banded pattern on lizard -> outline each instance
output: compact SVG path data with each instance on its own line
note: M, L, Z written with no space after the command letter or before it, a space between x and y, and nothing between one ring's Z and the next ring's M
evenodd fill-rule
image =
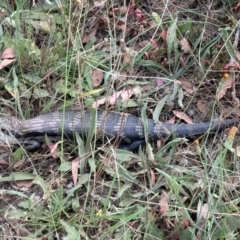
M145 141L144 130L144 125L141 118L130 114L104 111L96 111L96 114L91 114L89 110L80 111L76 110L67 110L65 111L56 111L48 113L26 120L0 118L0 128L4 128L11 132L15 132L20 135L22 139L30 136L34 138L35 136L47 134L51 136L61 135L63 131L64 134L70 136L77 132L81 135L87 135L89 131L95 131L96 134L100 134L101 137L110 139L114 139L118 138L120 143L125 145L127 149L132 150ZM185 124L173 124L160 122L156 123L151 119L147 119L148 138L156 139L162 137L167 137L173 134L178 137L184 137L188 138L203 134L208 131L211 132L216 132L232 125L235 123L235 119L229 119L222 121L224 122L214 121L201 123ZM10 140L11 145L13 142L12 138ZM4 137L2 135L2 141L4 141ZM94 130L91 126L95 126ZM1 139L1 133L0 135L0 141Z

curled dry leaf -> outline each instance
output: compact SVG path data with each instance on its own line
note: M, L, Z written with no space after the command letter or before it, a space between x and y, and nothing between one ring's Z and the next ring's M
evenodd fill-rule
M231 62L227 64L221 69L224 71L231 70L229 69L238 70L240 68L240 64L237 62Z
M198 101L197 103L197 107L202 113L206 114L208 112L208 108L205 103L201 102L203 101Z
M14 171L15 170L19 170L20 169L26 165L26 160L24 159L20 159L22 160L16 161L15 162L13 166Z
M167 30L165 29L163 29L161 33L161 36L164 43L166 44L167 40L166 41L167 35Z
M0 70L12 63L16 60L16 56L15 56L13 48L9 48L5 49L2 53L0 57L1 60L0 65Z
M121 31L127 30L127 26L126 19L125 17L122 18L117 20L116 18L116 30Z
M186 53L190 52L191 48L187 39L185 38L181 39L180 42L181 48L184 53Z
M134 14L140 23L141 22L145 19L144 18L142 11L138 8L137 9L135 4L131 4L133 5L130 5L128 12L129 15Z
M181 83L182 88L187 92L187 93L192 94L196 91L196 86L195 88L194 84L184 77L182 77L178 79Z
M227 90L227 89L231 88L232 85L234 80L235 80L232 74L229 74L226 78L222 78L222 79L219 84L217 91L217 98L218 100L222 98L225 94Z
M51 156L56 159L59 157L58 145L62 143L64 141L59 141L56 143L48 146L48 147L50 150Z
M160 48L160 45L153 39L150 40L150 41L155 48L158 49Z
M6 49L2 52L2 53L0 57L1 61L3 59L11 59L16 57L14 53L14 49L12 48L8 48Z
M74 186L76 186L78 178L78 167L81 159L80 158L79 156L78 158L77 158L72 161L72 168L71 168L72 170L72 174Z
M133 95L134 91L134 89L123 89L121 95L122 100L124 101L129 100L129 98Z
M144 19L144 17L141 10L140 10L138 7L135 11L136 16L139 22L143 21Z
M169 211L169 207L167 198L165 194L163 192L160 197L159 203L160 209L161 214L163 214Z
M189 227L190 225L191 227L191 221L189 220L185 220L184 222L183 220L182 228L185 229Z
M27 180L20 180L15 182L15 187L20 190L23 191L29 191L29 188L33 185L33 181Z
M154 171L150 168L151 182L152 185L154 186L156 182L156 177Z
M0 70L9 65L15 61L15 59L5 59L1 61L0 64Z
M3 159L0 158L0 167L1 165L4 166L4 165L7 166L10 164L8 162Z
M174 110L173 112L175 116L185 121L186 123L191 124L193 123L192 119L185 113L181 111L178 111Z
M133 94L134 93L133 89L123 89L123 90L113 93L111 96L105 97L101 99L94 102L92 106L93 108L97 108L100 105L105 104L103 103L107 102L111 104L112 104L116 103L117 99L121 96L122 100L125 101L129 99Z
M92 79L93 87L97 87L100 86L103 80L104 75L102 70L98 69L94 69L92 72Z
M198 219L201 220L199 219L203 219L205 220L209 218L209 207L208 203L202 204L202 202L200 201L198 202L197 211Z
M240 2L239 0L235 7L232 7L231 10L236 11L237 11L240 6Z

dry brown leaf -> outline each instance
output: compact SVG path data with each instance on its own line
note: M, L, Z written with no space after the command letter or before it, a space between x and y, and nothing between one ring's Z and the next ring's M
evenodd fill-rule
M196 88L193 83L188 80L188 79L184 77L181 77L178 79L181 83L181 85L184 90L190 94L193 94L196 90Z
M165 30L164 28L161 33L161 36L164 43L166 44L167 32L166 28Z
M2 53L0 57L0 59L11 59L16 57L14 53L14 49L12 48L9 48L5 49Z
M31 180L20 180L15 182L15 186L22 191L26 191L30 189L29 188L33 185L33 181Z
M2 53L0 57L1 60L0 65L0 70L4 68L6 66L7 66L16 60L16 56L15 56L13 48L9 48L5 49Z
M9 65L14 62L15 62L15 59L5 59L1 61L0 64L0 70L4 68L4 67Z
M57 159L59 156L59 154L58 145L62 143L64 141L59 141L56 143L48 146L49 150L50 148L50 153L53 158Z
M156 177L154 171L150 168L151 182L152 185L155 185L156 181Z
M197 103L197 107L202 113L206 114L208 110L208 108L205 103L201 102L203 101L198 101Z
M79 158L81 157L78 157L72 161L72 166L71 170L72 168L72 172L73 182L74 186L76 186L78 178L78 167L81 159Z
M221 69L224 71L227 71L231 69L236 70L238 70L240 67L240 66L239 62L233 62L235 61L231 62L227 63L229 64L223 65L225 66Z
M139 22L142 22L144 19L143 12L138 8L136 8L134 12Z
M236 11L237 11L240 6L240 2L239 0L235 7L232 7L231 10Z
M173 110L174 115L179 118L185 121L186 123L191 124L193 123L192 119L185 113L181 111L179 111Z
M222 98L225 94L227 90L227 89L231 88L232 85L234 80L235 80L231 74L229 74L227 78L222 78L221 82L219 84L217 91L217 98L218 100Z
M129 99L133 94L134 93L133 89L124 89L123 91L122 89L121 97L123 101L129 100Z
M13 167L14 171L15 170L21 169L25 164L26 166L26 160L25 159L21 159L21 160L14 162Z
M116 103L117 99L121 96L123 101L125 101L129 99L133 94L134 93L133 89L123 89L123 90L113 93L111 96L105 97L99 100L96 100L92 105L93 108L97 108L100 105L105 104L103 103L107 102L111 104L112 104Z
M94 69L92 72L92 77L93 87L97 87L100 86L103 80L104 74L102 70L98 69Z
M127 25L126 20L124 17L120 19L116 19L116 30L120 31L124 31L127 30Z
M185 38L181 39L180 42L181 48L184 53L188 53L191 49L191 48L187 39Z
M0 165L4 165L8 166L10 164L8 162L3 159L0 159Z
M160 209L161 214L163 214L169 211L169 207L167 198L165 194L163 192L160 197L159 203Z
M152 45L156 48L154 49L159 49L160 47L160 45L153 39L151 39L151 41Z
M209 218L209 208L208 203L202 204L202 202L200 201L198 202L197 211L198 219L203 219L205 220Z

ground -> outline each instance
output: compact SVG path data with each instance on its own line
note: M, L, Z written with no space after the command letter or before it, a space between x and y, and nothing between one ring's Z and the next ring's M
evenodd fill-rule
M17 145L0 145L0 225L0 239L162 239L239 239L240 228L239 205L239 136L237 132L239 113L239 20L240 2L235 0L199 1L136 1L107 1L68 0L22 1L2 0L0 4L0 105L1 115L27 119L53 110L93 108L129 113L142 117L146 116L157 121L176 123L206 122L216 119L236 118L235 126L214 134L207 133L190 139L176 138L151 141L133 152L117 148L118 144L100 143L95 139L77 135L69 139L62 137L59 142L45 135L45 143L38 150L29 152Z

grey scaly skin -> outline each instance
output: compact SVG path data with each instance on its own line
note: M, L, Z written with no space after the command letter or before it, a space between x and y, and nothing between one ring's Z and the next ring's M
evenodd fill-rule
M4 129L4 127L11 131L19 134L22 137L18 139L13 138L13 137L0 132L0 140L13 144L23 143L25 138L30 136L34 139L35 136L47 134L47 135L54 136L61 135L63 131L64 134L70 136L77 132L81 135L87 135L89 131L95 131L96 134L101 136L105 139L114 139L118 138L122 144L126 145L128 150L132 150L144 142L144 126L142 122L142 118L132 115L124 113L109 112L103 111L97 111L95 117L87 110L83 111L73 110L67 110L65 111L57 111L44 114L37 117L26 120L18 120L14 118L0 118L0 128ZM147 120L149 138L154 139L162 137L167 137L173 134L178 137L184 137L188 138L203 134L208 131L213 132L223 129L232 125L235 123L235 119L228 119L222 122L216 121L202 123L186 124L155 123L151 118ZM92 123L95 123L95 129L92 129ZM34 148L30 146L28 150Z
M0 117L0 146L1 144L2 143L8 145L20 145L27 149L32 150L39 148L40 148L40 142L33 139L26 139L19 134L18 135L20 125L23 121L13 117Z

